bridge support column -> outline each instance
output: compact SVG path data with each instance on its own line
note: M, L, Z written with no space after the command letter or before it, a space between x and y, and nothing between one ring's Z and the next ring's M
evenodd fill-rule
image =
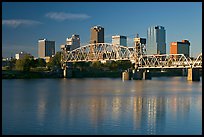
M133 80L142 80L143 76L143 70L137 69L138 70L133 70Z
M145 70L143 73L143 79L148 80L149 80L153 77L151 77L151 72L149 70Z
M65 67L63 70L63 75L65 79L67 75L67 69Z
M72 76L72 63L66 63L65 65L64 63L63 70L63 74L64 78L71 78Z
M195 68L190 68L188 69L188 73L187 80L190 81L200 81L199 69Z
M130 76L129 72L125 71L126 72L122 72L122 80L130 80Z

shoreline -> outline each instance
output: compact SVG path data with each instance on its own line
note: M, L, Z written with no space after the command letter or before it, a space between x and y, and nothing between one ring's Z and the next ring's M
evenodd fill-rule
M46 71L48 72L35 72L31 71L27 72L22 71L10 70L2 70L2 79L41 79L43 78L48 79L46 78L51 79L64 78L63 75L62 71L54 72ZM73 71L72 73L72 77L70 78L122 78L122 72L120 71ZM178 76L183 77L187 77L187 75L182 73L182 71L171 71L161 72L157 71L155 72L151 72L151 77L173 77ZM200 75L202 78L202 69Z

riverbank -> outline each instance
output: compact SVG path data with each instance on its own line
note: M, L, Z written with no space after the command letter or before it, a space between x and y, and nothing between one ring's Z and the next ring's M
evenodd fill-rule
M61 74L57 72L51 72L47 71L41 72L24 71L10 70L2 70L2 79L33 79L37 78L35 79L40 78L61 78L63 77L62 74Z
M2 79L28 79L47 78L63 78L63 74L62 70L61 70L57 72L45 71L39 72L29 71L29 72L13 70L2 70ZM122 71L110 71L95 70L87 71L73 70L72 73L72 78L121 78L122 76ZM187 76L187 72L183 72L182 70L172 69L171 71L171 69L167 71L157 71L155 70L151 71L151 77L164 77L183 76ZM202 69L200 72L200 76L202 76Z

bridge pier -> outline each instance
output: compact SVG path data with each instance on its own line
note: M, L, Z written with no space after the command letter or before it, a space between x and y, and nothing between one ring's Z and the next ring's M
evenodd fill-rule
M125 71L126 72L122 72L122 80L130 80L131 79L130 76L129 72Z
M151 78L151 72L149 70L145 70L143 73L143 79L147 80L151 80L152 76Z
M143 78L143 70L139 69L135 70L133 70L133 80L142 80Z
M148 70L140 69L136 69L138 70L133 70L133 80L142 80L142 79L146 80L150 80L151 78L151 72Z
M63 74L64 78L72 78L72 63L67 63L63 65Z
M200 81L199 69L197 68L190 68L188 69L188 73L187 80L190 81Z

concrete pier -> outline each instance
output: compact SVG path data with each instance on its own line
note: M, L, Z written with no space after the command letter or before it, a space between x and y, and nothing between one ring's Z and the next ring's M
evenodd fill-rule
M73 67L72 69L72 63L68 62L70 63L67 63L63 64L63 74L64 78L71 78L72 76L72 71Z
M66 78L67 74L67 69L63 69L63 77Z
M200 81L199 69L195 68L190 68L188 69L188 73L187 80L190 81Z
M151 80L152 79L151 74L152 73L148 70L145 70L143 73L143 79L147 80Z
M142 80L143 76L143 71L138 69L139 70L134 70L133 73L133 80Z
M129 72L125 71L126 72L122 72L122 80L130 80L130 77Z

